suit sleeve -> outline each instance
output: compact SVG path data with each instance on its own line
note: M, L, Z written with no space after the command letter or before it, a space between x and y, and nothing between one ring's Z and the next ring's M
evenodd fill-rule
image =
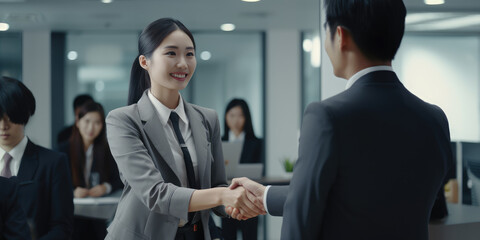
M214 117L214 123L213 131L211 134L211 146L213 161L211 167L211 187L224 187L228 186L226 179L225 166L224 162L222 146L221 141L219 120L215 112ZM226 217L228 216L225 211L223 205L221 205L212 209L215 214L221 217Z
M300 138L299 149L299 158L295 166L286 201L283 214L284 218L282 226L282 239L320 239L320 233L325 210L330 190L335 180L338 168L338 160L336 156L336 142L332 118L321 103L312 103L307 108L304 115Z
M53 169L51 177L52 177L50 192L50 213L49 232L45 235L38 239L40 240L53 240L70 239L73 229L73 216L74 212L73 199L72 182L66 156L62 153L59 158L54 161Z
M140 137L140 131L132 118L125 113L120 111L113 111L106 117L107 131L107 136L111 151L120 172L128 185L130 185L134 193L141 202L149 209L156 212L173 216L180 219L188 220L188 210L190 199L195 189L179 187L171 183L165 182L160 172L155 166L153 161Z
M268 191L266 197L266 203L268 211L269 214L273 216L283 216L283 212L284 206L288 192L289 186L271 186Z
M2 182L1 187L5 194L5 202L0 202L1 203L0 207L1 211L0 220L0 224L3 224L3 230L0 225L0 239L4 239L2 237L6 239L17 240L26 240L31 238L29 229L26 221L26 217L19 203L16 186L13 182L7 182L8 180Z

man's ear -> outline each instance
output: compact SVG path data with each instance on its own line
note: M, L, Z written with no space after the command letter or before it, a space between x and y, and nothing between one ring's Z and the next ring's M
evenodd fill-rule
M351 36L348 30L340 26L337 26L336 31L337 38L336 39L338 42L338 44L342 50L346 48L351 40Z
M146 70L148 70L148 64L149 66L148 60L144 55L140 55L138 59L140 66Z

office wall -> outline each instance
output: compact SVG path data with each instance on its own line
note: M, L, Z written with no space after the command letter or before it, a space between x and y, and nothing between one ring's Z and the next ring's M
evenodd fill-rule
M280 162L283 157L291 157L296 158L298 154L298 135L300 124L301 105L300 90L300 32L296 30L270 30L267 32L266 51L267 58L266 99L266 162L268 167L266 170L266 176L280 176L285 174ZM268 239L280 239L280 229L282 218L267 216L267 233Z
M425 101L437 105L443 109L447 116L449 122L452 141L480 142L480 136L480 64L480 37L476 35L447 35L443 34L427 35L417 35L407 34L404 38L393 64L396 73L407 88L413 93Z
M49 148L51 147L51 85L50 58L51 54L50 47L50 42L51 34L49 30L40 30L36 31L23 31L23 83L31 90L36 100L36 110L34 115L30 120L26 128L26 135L34 142L39 145Z

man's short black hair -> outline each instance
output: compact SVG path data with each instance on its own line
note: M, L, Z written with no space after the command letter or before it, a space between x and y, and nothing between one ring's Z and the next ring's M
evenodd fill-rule
M74 110L81 106L87 102L94 101L91 95L87 94L83 94L76 96L73 103L73 108Z
M6 115L10 121L16 124L26 125L30 117L34 114L36 106L35 99L31 91L21 82L19 80L7 77L0 77L0 117L4 117Z
M351 35L355 43L366 57L371 60L390 61L394 58L403 37L405 25L406 9L402 0L325 0L326 16L326 23L329 27L333 38L338 25L346 29Z

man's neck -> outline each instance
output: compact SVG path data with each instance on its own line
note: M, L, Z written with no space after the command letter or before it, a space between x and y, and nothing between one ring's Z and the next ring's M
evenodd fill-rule
M370 67L381 66L392 66L391 61L373 61L366 58L362 56L363 57L354 57L352 56L347 62L342 75L342 78L349 80L353 75L362 70Z

